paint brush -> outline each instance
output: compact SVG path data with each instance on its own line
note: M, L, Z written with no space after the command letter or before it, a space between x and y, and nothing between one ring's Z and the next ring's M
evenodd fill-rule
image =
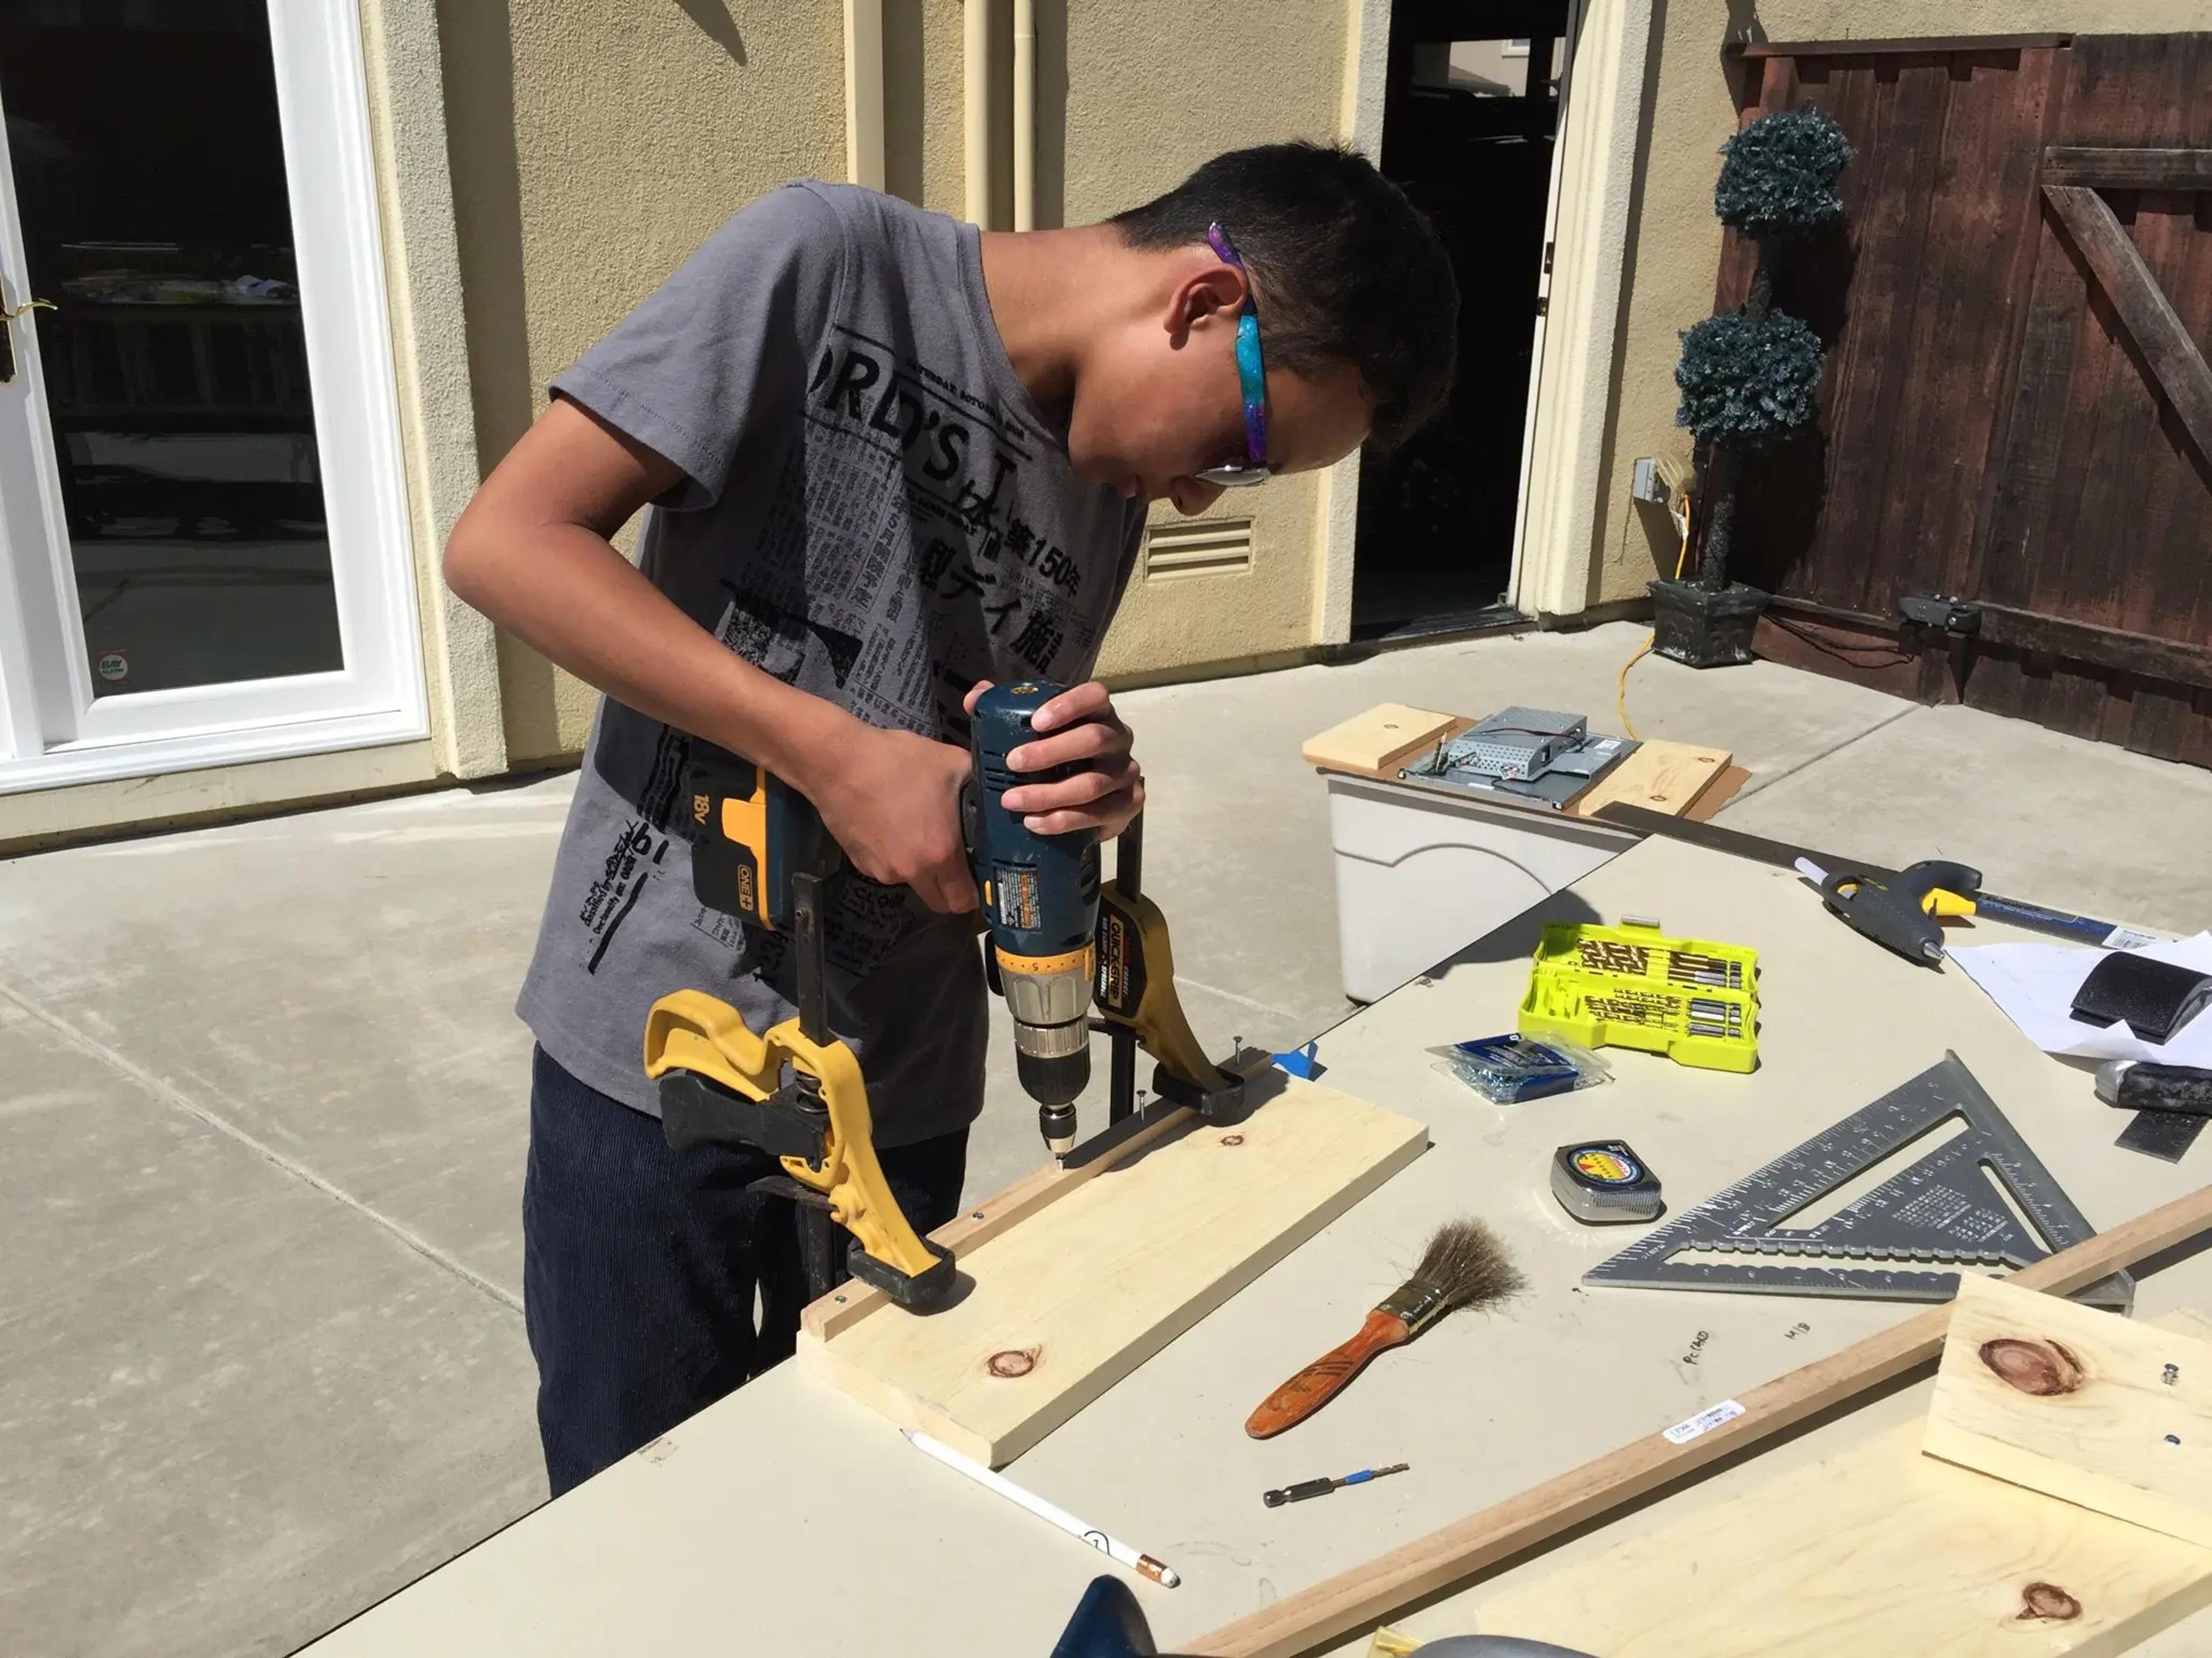
M1434 1233L1411 1278L1369 1313L1359 1333L1290 1378L1266 1399L1247 1420L1247 1433L1255 1438L1269 1438L1306 1418L1344 1388L1377 1354L1407 1343L1449 1314L1463 1309L1491 1307L1521 1290L1525 1284L1498 1236L1480 1220L1464 1218L1445 1224Z

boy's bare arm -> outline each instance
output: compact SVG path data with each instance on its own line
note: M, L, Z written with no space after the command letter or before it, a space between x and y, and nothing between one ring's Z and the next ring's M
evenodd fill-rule
M962 845L957 802L970 763L966 750L908 733L874 728L828 701L782 683L733 653L672 603L607 538L641 507L678 483L675 465L563 399L557 399L486 480L457 524L446 550L444 572L455 593L580 678L640 712L764 764L812 800L851 861L874 880L912 885L933 908L951 914L973 909L978 902Z

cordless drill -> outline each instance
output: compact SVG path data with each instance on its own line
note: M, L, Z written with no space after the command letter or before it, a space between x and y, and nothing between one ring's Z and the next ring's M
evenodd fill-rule
M1030 719L1063 688L1026 680L984 692L973 713L970 781L962 799L963 830L990 939L992 977L1013 1016L1018 1080L1039 1106L1040 1131L1054 1156L1073 1145L1077 1118L1073 1104L1090 1079L1090 1025L1100 884L1098 838L1095 829L1040 835L1002 805L1005 791L1024 783L1059 781L1083 768L1079 762L1028 774L1012 771L1006 756L1031 739ZM789 929L793 876L805 871L833 873L842 860L812 805L782 781L745 761L696 767L688 788L696 815L693 872L701 901L779 932Z
M1007 765L1007 754L1031 740L1033 714L1064 689L1044 682L1025 681L986 690L971 713L972 786L963 798L963 827L990 941L993 973L1013 1019L1018 1081L1039 1105L1039 1128L1053 1156L1065 1154L1074 1144L1077 1118L1074 1102L1090 1079L1090 1024L1100 887L1099 837L1094 829L1047 835L1032 830L1002 803L1006 791L1024 784L1056 782L1082 769L1075 762L1040 771L1017 773Z
M678 991L656 1001L645 1030L645 1071L659 1081L665 1136L679 1151L704 1142L746 1144L775 1156L783 1171L755 1185L802 1203L801 1253L811 1297L823 1295L836 1280L835 1226L852 1235L842 1266L912 1311L941 1307L954 1281L951 1248L915 1233L875 1157L872 1115L857 1059L829 1028L823 917L845 859L811 803L757 764L726 756L695 758L683 779L698 900L794 940L797 1015L759 1033L733 1008L698 989ZM990 938L990 977L1013 1014L1019 1081L1039 1104L1040 1131L1055 1157L1073 1148L1077 1099L1089 1081L1093 1011L1113 1045L1112 1121L1124 1129L1147 1121L1133 1106L1136 1050L1152 1054L1157 1105L1217 1118L1242 1108L1245 1075L1207 1059L1179 1005L1164 916L1139 890L1141 841L1135 823L1122 835L1112 892L1102 892L1097 831L1040 835L1003 805L1006 791L1024 783L1059 781L1084 769L1082 762L1016 774L1006 756L1033 739L1032 718L1061 688L1029 681L986 691L973 711L970 779L961 800L962 829Z

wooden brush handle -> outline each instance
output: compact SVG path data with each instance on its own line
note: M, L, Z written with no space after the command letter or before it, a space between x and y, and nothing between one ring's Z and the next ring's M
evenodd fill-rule
M1272 1436L1304 1420L1340 1391L1376 1355L1410 1339L1410 1330L1404 1319L1381 1308L1370 1311L1358 1334L1304 1368L1273 1391L1247 1419L1247 1433L1256 1439Z

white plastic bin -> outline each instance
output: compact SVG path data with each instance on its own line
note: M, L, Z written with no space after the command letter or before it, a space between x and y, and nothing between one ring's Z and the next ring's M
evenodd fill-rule
M1347 998L1371 1003L1448 957L1548 895L1578 880L1637 841L1634 834L1539 808L1508 804L1432 786L1392 782L1323 771L1329 798L1343 990Z

